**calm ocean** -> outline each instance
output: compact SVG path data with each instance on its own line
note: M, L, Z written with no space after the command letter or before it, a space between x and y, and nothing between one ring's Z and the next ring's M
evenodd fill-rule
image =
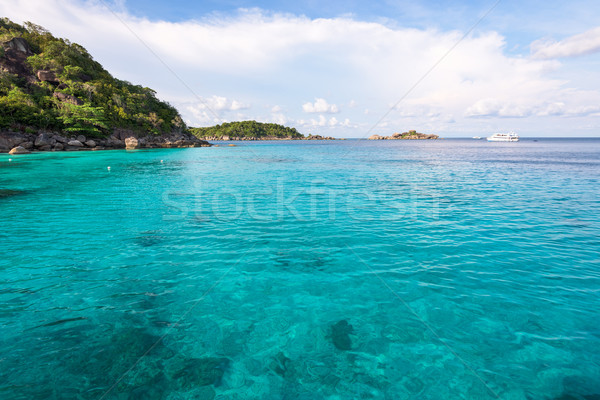
M0 399L24 399L564 399L600 399L600 139L544 139L495 144L477 140L244 142L211 148L33 154L22 156L0 155L0 213L2 217L0 273Z

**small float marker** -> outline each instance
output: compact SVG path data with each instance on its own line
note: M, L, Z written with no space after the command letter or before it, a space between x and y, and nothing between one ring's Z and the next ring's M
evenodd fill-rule
M108 165L107 170L110 171L111 167L109 166Z
M163 160L159 161L162 163L163 163Z
M13 160L10 158L7 160L10 162Z

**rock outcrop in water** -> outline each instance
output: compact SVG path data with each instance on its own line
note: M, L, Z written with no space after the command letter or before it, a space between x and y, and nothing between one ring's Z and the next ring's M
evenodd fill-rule
M16 146L9 151L9 154L13 155L14 154L27 154L31 152L22 146Z
M395 133L390 136L371 135L368 139L371 140L417 140L438 139L440 136L433 134L427 134L419 133L414 130L409 130L411 131L400 133Z
M330 136L326 136L316 135L309 134L308 136L301 140L336 140L336 138Z

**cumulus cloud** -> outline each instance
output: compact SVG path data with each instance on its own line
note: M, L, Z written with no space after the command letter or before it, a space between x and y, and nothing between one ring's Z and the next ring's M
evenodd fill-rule
M271 120L270 118L270 122L282 125L287 125L289 121L289 119L283 114L273 114Z
M567 107L563 102L557 102L543 105L537 110L536 115L541 116L561 116L570 117L593 116L597 116L600 112L600 106L596 105L582 105L571 107Z
M325 99L321 98L316 98L314 103L306 102L308 103L303 104L302 108L304 112L311 113L337 113L340 111L337 106L338 105L333 104L329 104Z
M550 59L570 57L574 57L589 54L600 51L600 26L582 33L572 36L560 41L546 40L542 40L534 41L531 45L532 57L536 59Z
M211 98L202 99L196 107L199 109L208 109L214 111L236 111L250 108L250 105L241 102L237 100L232 100L225 97L213 95Z
M192 104L187 103L181 105L184 107L180 111L184 113L186 112L193 116L192 125L198 124L203 125L215 123L221 123L228 120L223 116L234 111L233 118L238 119L244 114L234 113L238 111L250 108L250 105L244 103L234 99L229 99L225 97L213 95L212 97L206 98L200 98Z
M188 106L183 109L179 110L187 113L185 114L191 117L185 119L187 125L192 126L196 126L198 125L203 126L215 124L219 124L226 121L224 119L220 118L218 114L214 114L207 111L206 110L196 106Z
M526 105L513 102L507 102L496 99L485 99L478 101L467 109L465 113L465 117L488 117L492 116L504 118L521 118L526 117L532 114L531 108Z
M513 102L505 103L499 101L495 99L484 99L474 104L466 110L465 116L478 118L485 117L514 118L523 118L531 116L547 117L558 116L562 116L569 117L594 115L600 112L600 106L596 105L573 105L569 106L564 102L542 102L531 105Z
M566 106L564 102L554 102L549 104L545 104L541 106L537 114L540 116L558 116L565 115L566 111Z
M353 127L357 127L357 125L351 124L350 119L346 117L343 121L339 121L336 117L330 117L328 118L321 114L317 119L312 118L308 121L301 119L295 121L297 124L308 128L312 128L325 127L329 128L342 127L348 128Z

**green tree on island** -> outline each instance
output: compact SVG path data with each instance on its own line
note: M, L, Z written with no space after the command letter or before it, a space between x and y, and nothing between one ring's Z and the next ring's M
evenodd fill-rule
M158 135L187 129L175 107L156 98L156 93L151 89L113 78L82 46L64 39L55 38L51 33L38 25L27 22L23 26L15 23L6 18L0 18L0 88L0 129L8 129L17 131L46 129L70 133L81 132L89 136L102 137L109 136L115 128L123 128L142 133L152 133Z
M234 138L242 138L263 139L267 138L288 139L300 139L305 137L295 129L274 123L262 123L254 121L240 121L225 123L210 127L190 128L190 132L200 139L210 138L221 139L225 137Z

